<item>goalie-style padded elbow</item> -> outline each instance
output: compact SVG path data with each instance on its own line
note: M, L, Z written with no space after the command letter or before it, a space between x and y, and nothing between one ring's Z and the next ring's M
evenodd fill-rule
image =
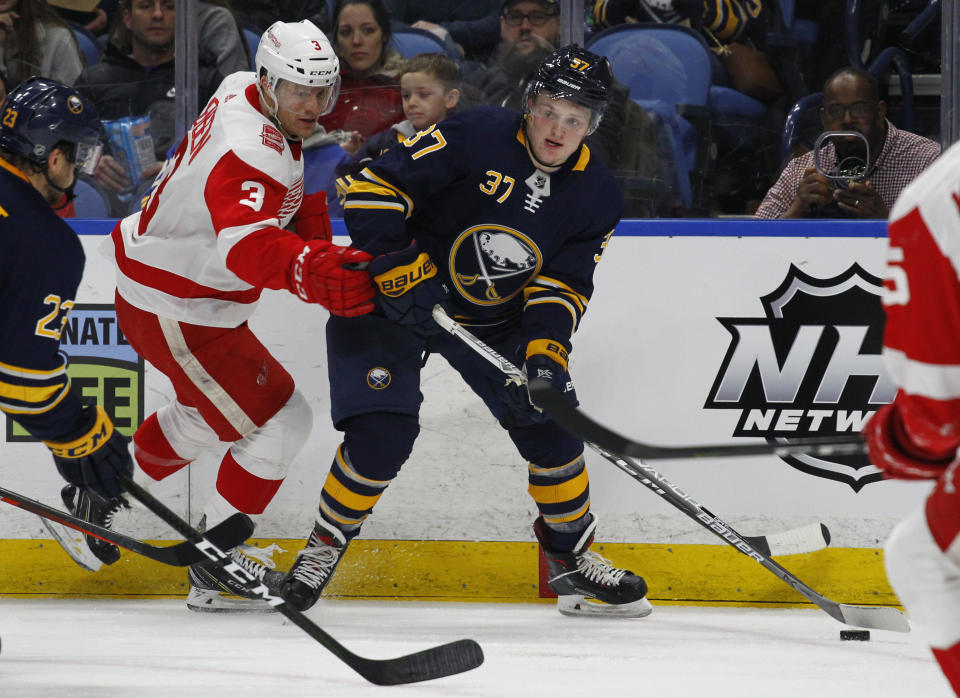
M109 416L98 404L94 409L93 423L82 435L64 442L44 441L55 457L60 458L75 459L82 458L96 451L109 441L114 432L114 426Z

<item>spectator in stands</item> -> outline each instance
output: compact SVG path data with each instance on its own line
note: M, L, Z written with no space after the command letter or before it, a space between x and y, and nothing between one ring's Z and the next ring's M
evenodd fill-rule
M197 3L197 25L198 47L216 57L216 64L220 75L225 76L240 71L250 71L253 63L239 20L232 11L229 0L205 0ZM205 101L200 101L201 107Z
M673 192L674 167L668 134L659 122L629 98L629 88L615 81L611 89L612 99L597 130L585 140L592 153L602 159L624 188L626 204L625 217L676 216L676 202ZM560 5L558 0L504 0L501 5L500 38L490 65L472 72L463 78L463 106L496 105L523 111L523 96L528 81L541 61L559 46L561 33ZM643 193L626 191L627 180L642 185Z
M448 38L453 42L461 58L485 63L499 40L499 0L475 0L467 4L461 0L386 0L390 16L397 21L433 33L446 43Z
M327 0L231 0L231 7L235 15L243 26L250 28L260 34L275 21L299 21L306 18L324 32L329 34L331 27L331 19Z
M85 68L76 83L77 89L91 100L104 120L112 120L130 116L149 115L156 160L163 161L175 138L174 0L122 0L116 25L100 63ZM201 42L198 75L198 103L204 105L224 77L217 70L216 59ZM133 186L116 157L105 155L96 171L97 182L113 196ZM144 172L145 176L151 176L159 170L159 163L153 172ZM124 214L126 210L116 210L116 215ZM114 200L114 207L123 205Z
M72 86L83 69L84 64L80 50L72 30L44 0L0 0L0 68L8 77L12 86L32 76L47 77Z
M48 4L53 7L56 13L70 25L81 28L93 36L97 36L106 33L109 25L109 18L105 9L101 7L101 0L47 0Z
M339 57L342 83L339 97L333 111L319 120L319 124L328 132L341 132L339 142L348 153L355 154L366 138L390 127L402 117L402 101L396 76L403 63L402 57L389 44L392 34L388 15L383 0L337 0L334 11L333 30L333 46Z
M870 156L865 177L844 187L834 186L833 181L818 173L814 166L814 152L807 153L791 160L769 191L755 214L757 218L887 218L890 208L903 189L940 154L940 147L935 141L898 129L886 117L886 104L880 99L876 78L866 71L851 67L843 67L828 78L823 89L823 104L820 111L824 131L857 131L867 139ZM832 139L820 149L820 168L829 174L846 158L864 158L862 141L858 138Z
M457 62L439 53L422 53L408 60L398 76L403 104L403 112L406 119L369 138L349 162L337 169L337 192L344 197L350 182L350 177L360 171L369 162L400 143L446 118L458 103L460 94L460 76Z

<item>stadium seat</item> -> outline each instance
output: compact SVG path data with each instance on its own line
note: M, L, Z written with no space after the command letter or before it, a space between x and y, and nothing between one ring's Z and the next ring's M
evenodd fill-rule
M448 46L434 34L428 31L411 27L406 25L394 25L392 29L392 37L391 44L405 59L421 53L441 53L458 62L461 60L452 45Z
M261 36L251 29L243 26L242 31L248 47L251 59L251 70L255 70L255 59Z
M101 56L101 46L92 35L84 29L72 25L73 32L85 62L87 66L99 63Z
M350 155L339 145L335 143L330 143L316 148L312 148L304 151L304 194L311 194L322 190L327 192L327 199L330 217L341 217L343 212L336 195L336 167L350 160Z
M74 189L74 208L77 218L93 219L111 218L109 201L105 195L93 184L82 177L78 177Z
M678 193L685 206L696 208L702 207L703 184L711 159L711 128L709 114L712 68L709 51L696 33L676 25L626 24L612 27L591 37L586 45L589 49L610 59L616 79L629 87L631 97L642 107L659 115L672 135L677 174Z
M862 3L858 0L846 0L844 14L844 39L847 56L850 65L867 70L879 79L891 67L897 73L900 84L902 116L900 126L908 131L916 131L913 78L908 56L902 49L896 46L888 46L882 49L869 65L864 65L862 58L863 42L860 32ZM939 3L931 3L932 9L929 7L918 15L917 20L928 23L934 19L939 8ZM923 26L915 25L907 28L918 34Z

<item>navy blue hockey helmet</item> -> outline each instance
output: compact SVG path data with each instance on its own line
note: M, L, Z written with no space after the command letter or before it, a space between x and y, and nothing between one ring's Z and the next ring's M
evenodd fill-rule
M529 101L534 100L541 91L549 92L553 98L567 100L590 109L592 113L590 133L595 130L611 98L611 88L613 81L613 73L608 59L576 45L568 45L553 52L540 63L525 90L524 101L525 110L529 109Z
M101 126L99 116L93 104L74 89L54 80L40 77L33 77L23 82L10 92L3 104L3 115L0 121L0 148L23 157L45 169L49 152L59 144L65 142L74 146L69 156L81 171L92 174L102 149L100 140Z

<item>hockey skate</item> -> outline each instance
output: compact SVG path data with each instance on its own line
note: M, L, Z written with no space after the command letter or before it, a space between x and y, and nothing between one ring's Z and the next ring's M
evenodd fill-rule
M534 529L547 561L550 588L558 595L558 610L564 615L585 616L644 617L654 610L646 598L647 586L643 578L627 570L615 568L610 562L598 554L588 550L597 524L597 517L591 514L592 520L571 552L559 552L550 549L545 525L541 516L535 521Z
M129 508L129 504L123 496L107 499L90 490L70 484L61 489L61 498L67 510L76 516L104 528L112 528L114 516L123 508ZM119 560L121 553L117 546L91 535L84 535L87 550L83 549L79 540L56 524L50 525L46 527L76 563L91 571L96 571L103 564L110 565Z
M280 594L289 603L300 611L304 611L312 607L317 601L343 556L347 546L343 532L321 520L316 522L307 542L306 547L298 553L298 557L283 582Z
M187 606L190 610L200 612L274 612L274 607L260 601L260 596L248 592L215 562L208 560L189 566L188 577L191 587L187 600ZM264 548L243 544L229 551L232 560L265 584L272 595L278 594L285 573L275 570L276 564L272 559L275 552L285 552L278 545L272 544Z

